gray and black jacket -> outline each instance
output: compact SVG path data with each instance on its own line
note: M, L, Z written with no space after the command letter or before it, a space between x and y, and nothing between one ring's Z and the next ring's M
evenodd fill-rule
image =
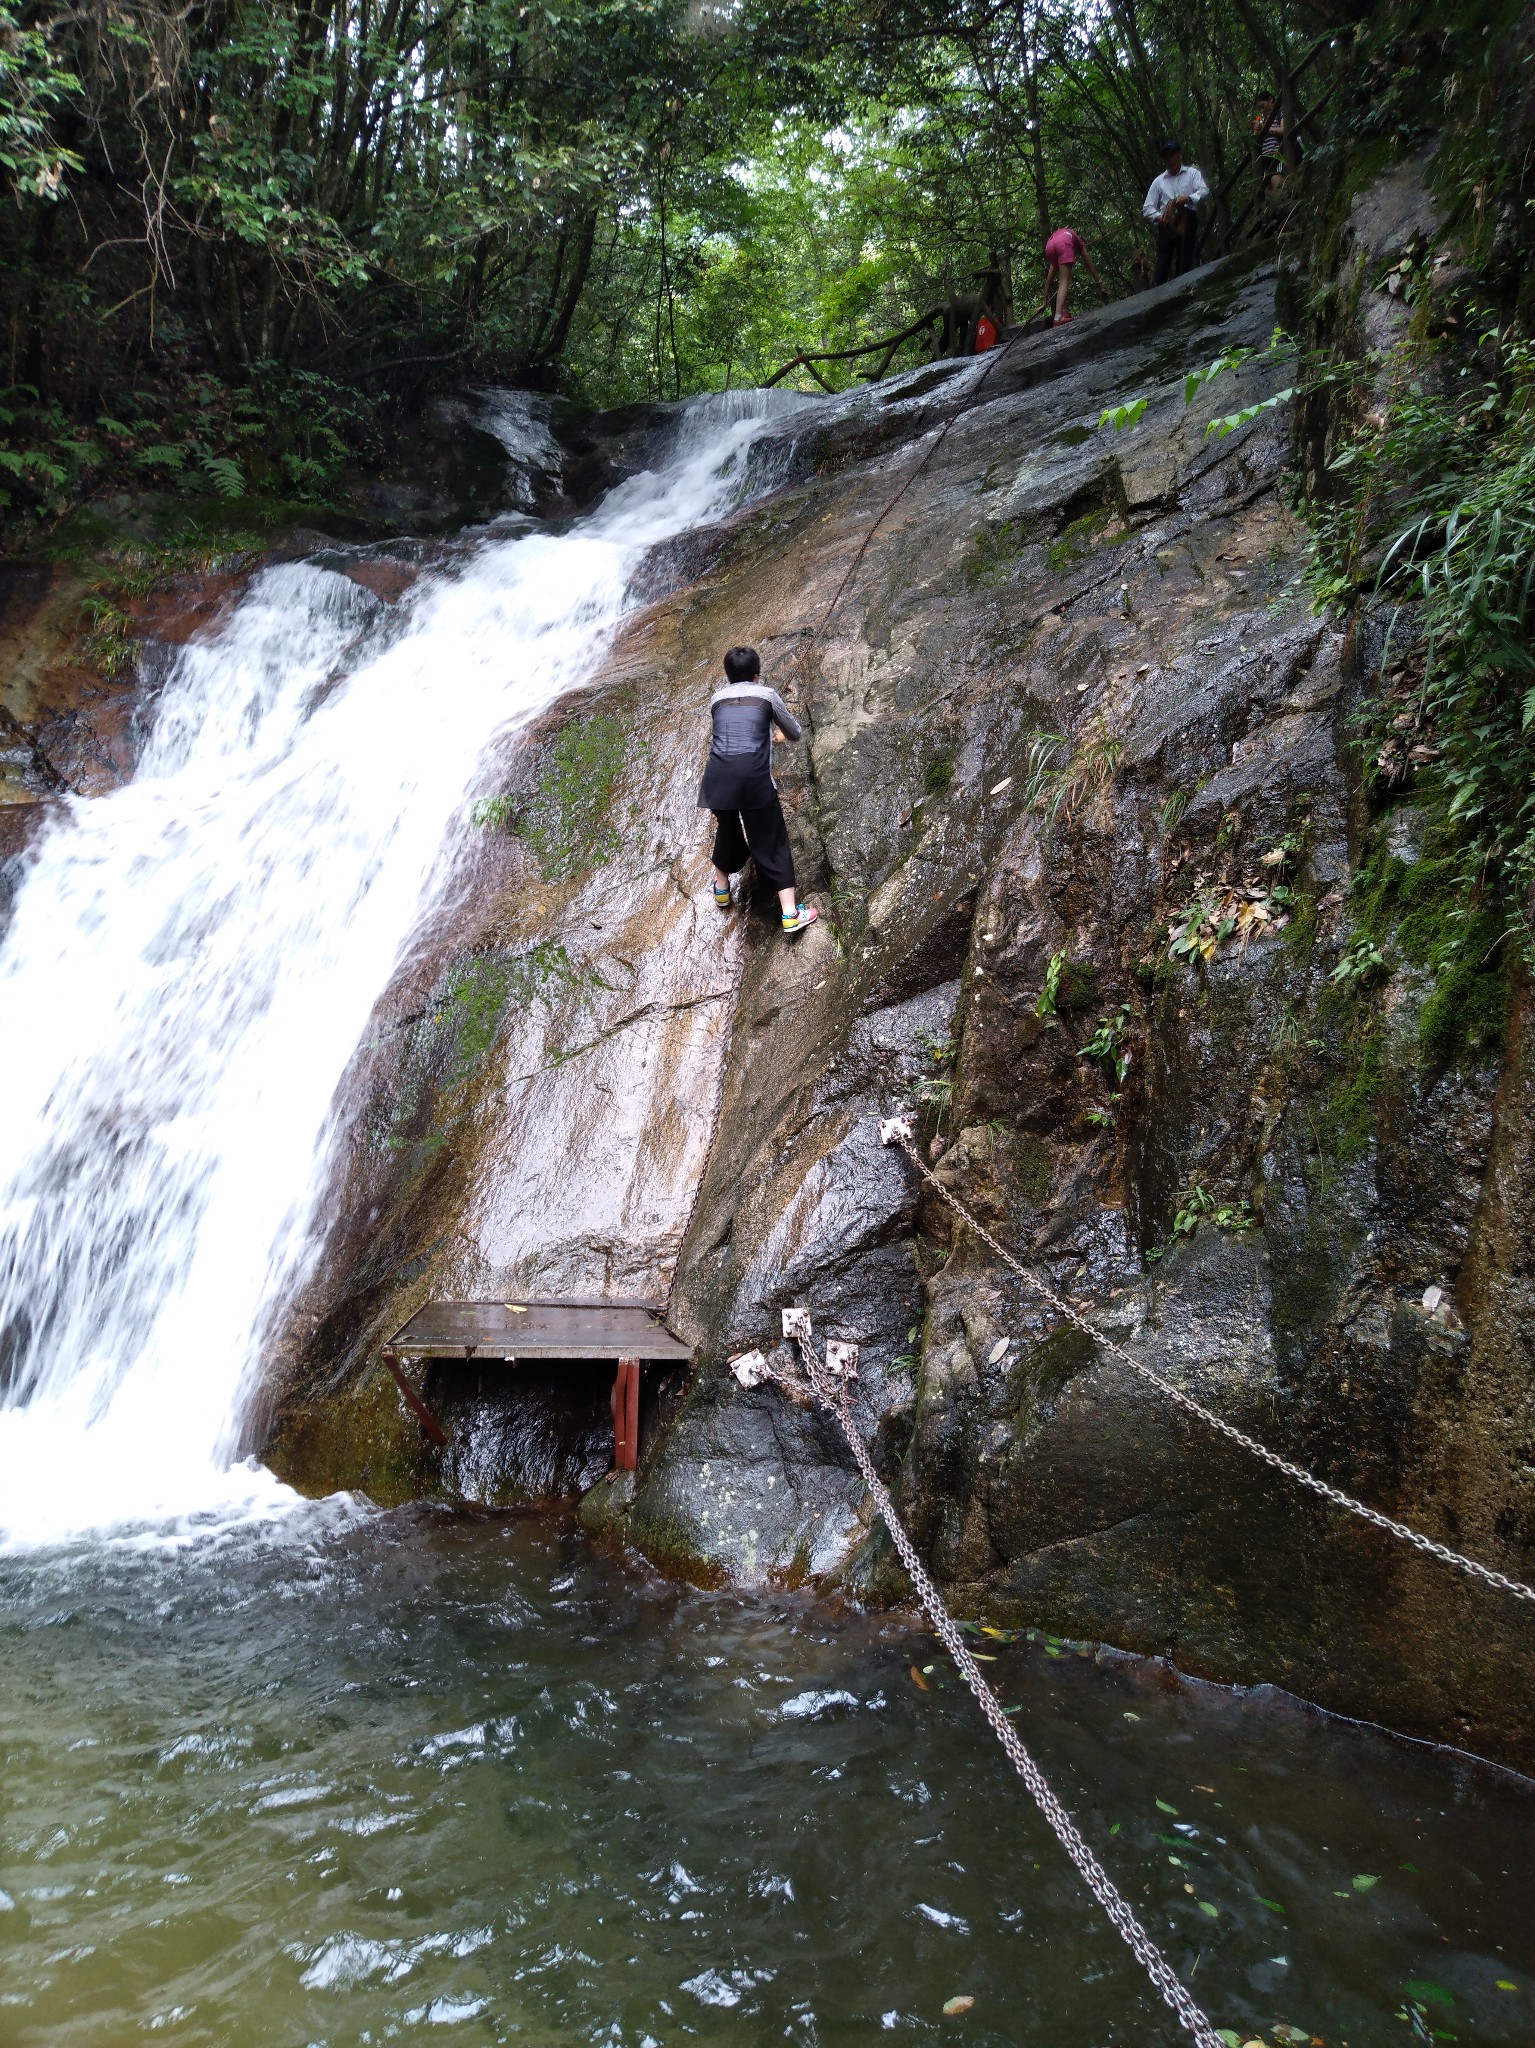
M777 799L771 772L771 727L776 724L787 740L800 740L803 730L777 692L758 680L726 684L711 698L712 744L699 791L699 806L718 812L767 807Z

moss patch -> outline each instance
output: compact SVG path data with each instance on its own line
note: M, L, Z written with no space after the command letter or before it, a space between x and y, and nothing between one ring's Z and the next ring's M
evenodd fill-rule
M1430 835L1422 860L1410 863L1386 854L1361 870L1352 892L1359 933L1388 955L1393 948L1412 966L1432 972L1436 981L1419 1019L1419 1056L1430 1071L1483 1063L1498 1052L1505 1031L1509 1002L1505 933L1499 919L1489 910L1468 901L1459 850L1444 830Z
M1117 524L1117 508L1110 505L1100 505L1070 522L1046 550L1046 564L1053 573L1063 573L1103 544L1106 539L1119 539L1119 533L1107 537L1104 530L1112 524Z
M1033 520L1012 519L995 526L985 525L976 534L961 562L960 573L967 588L973 591L1009 580L1015 564L1026 548L1038 539L1038 522Z
M938 752L928 761L923 774L923 789L930 796L940 796L948 791L953 781L954 763L952 753Z
M360 1491L380 1506L394 1506L435 1492L434 1460L413 1417L408 1416L393 1382L379 1369L350 1392L294 1410L283 1417L261 1455L280 1479L306 1495L319 1498L339 1490Z
M476 821L486 826L513 830L534 852L547 879L556 882L579 878L614 857L621 839L611 812L629 757L645 752L645 742L636 742L616 715L600 713L568 723L547 751L536 787L527 795L508 794L487 799L476 807Z

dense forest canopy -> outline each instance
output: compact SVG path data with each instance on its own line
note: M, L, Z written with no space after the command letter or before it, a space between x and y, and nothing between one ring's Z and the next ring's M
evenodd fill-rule
M1295 110L1325 94L1336 61L1327 22L1304 0L959 0L406 0L37 0L0 4L0 153L8 404L21 425L11 495L41 507L129 448L148 475L193 469L206 487L313 490L345 447L363 445L380 404L407 402L435 383L481 378L559 388L599 403L758 381L801 349L837 349L894 329L997 259L1021 312L1039 293L1043 237L1063 221L1084 234L1114 288L1128 287L1159 135L1178 129L1220 194L1218 231L1252 195L1251 92L1284 85Z

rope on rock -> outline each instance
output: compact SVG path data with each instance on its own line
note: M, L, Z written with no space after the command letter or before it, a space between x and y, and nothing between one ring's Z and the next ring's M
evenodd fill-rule
M856 1346L830 1343L824 1365L815 1355L809 1311L798 1308L782 1311L783 1334L795 1343L813 1399L838 1422L870 1495L935 1630L1040 1811L1083 1880L1178 2021L1200 2048L1224 2048L1218 2034L1095 1856L1022 1741L970 1651L923 1564L868 1453L851 1412L846 1389L856 1378ZM797 1396L802 1391L796 1379L774 1370L759 1351L731 1363L737 1377L750 1386L768 1377Z
M1535 1588L1462 1554L1357 1499L1266 1446L1208 1408L1095 1328L1083 1315L1023 1265L997 1239L919 1157L908 1119L897 1117L881 1122L881 1139L905 1152L921 1176L997 1256L1044 1300L1148 1384L1215 1431L1299 1485L1427 1555L1517 1599L1535 1604Z
M895 491L866 530L858 549L810 636L794 656L784 694L790 697L803 669L859 571L875 534L925 469L958 420L978 402L980 392L1013 343L1004 342L990 353L988 361ZM683 1252L701 1201L718 1134L728 1067L729 1037L722 1055L708 1145L695 1183L693 1197L678 1239L678 1246L662 1310L662 1322L670 1322ZM743 952L741 979L744 979L746 960Z

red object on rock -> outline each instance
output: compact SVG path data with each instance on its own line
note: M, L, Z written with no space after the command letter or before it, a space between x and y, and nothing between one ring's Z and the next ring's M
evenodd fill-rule
M997 346L1000 339L999 329L989 315L982 313L977 322L975 341L975 354L984 353Z
M619 1471L637 1470L639 1419L640 1366L638 1359L624 1358L618 1362L611 1399L614 1427L614 1468Z

